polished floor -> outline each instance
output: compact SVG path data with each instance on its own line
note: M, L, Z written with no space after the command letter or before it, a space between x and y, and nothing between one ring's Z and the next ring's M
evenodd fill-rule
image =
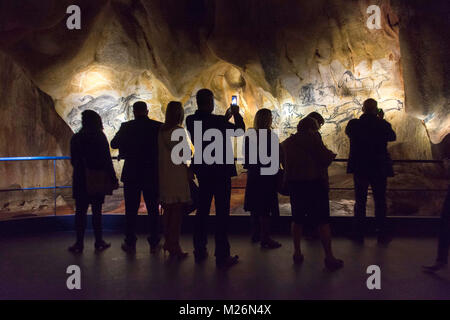
M0 238L0 299L292 299L450 299L450 268L433 275L422 273L420 266L432 262L435 252L435 238L398 238L393 240L388 248L379 247L373 238L367 239L364 245L358 245L345 238L337 238L334 242L336 255L345 261L345 268L334 273L323 271L323 258L319 240L307 240L303 242L305 261L303 265L298 267L292 264L290 238L286 235L276 237L284 245L280 249L269 251L260 249L258 245L253 245L245 235L231 235L232 251L241 257L240 264L227 271L217 271L212 256L202 265L194 264L192 254L184 261L173 261L161 253L150 256L144 235L140 237L136 257L129 257L120 250L122 234L107 232L105 238L112 242L112 248L100 254L94 254L92 234L88 233L84 254L75 257L65 249L73 242L73 232L53 233ZM68 290L66 286L66 270L69 265L78 265L81 269L81 290ZM381 268L381 290L369 290L366 285L367 278L366 267L375 264ZM191 252L191 235L184 235L181 244Z

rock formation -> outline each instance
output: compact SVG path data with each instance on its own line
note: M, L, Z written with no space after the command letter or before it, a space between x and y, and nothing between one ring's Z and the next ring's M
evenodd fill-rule
M359 116L362 103L368 97L375 98L398 134L398 141L389 146L394 159L428 159L432 157L432 145L441 142L450 131L448 76L448 6L444 0L433 1L432 6L419 1L381 0L375 1L381 10L381 29L369 29L367 9L374 1L322 0L314 1L240 0L121 0L75 1L82 13L80 30L68 30L66 9L74 1L62 0L25 1L0 1L0 48L22 66L33 83L52 98L56 111L74 132L79 128L81 111L92 108L102 115L107 136L111 138L121 122L131 118L131 105L138 100L147 101L152 118L162 120L166 104L172 99L182 101L187 115L195 111L195 93L199 88L208 87L214 91L216 99L216 112L224 113L233 95L238 95L245 121L250 127L255 111L264 107L271 109L281 140L293 132L300 118L312 111L319 111L327 121L321 132L328 146L344 158L348 153L348 140L343 131L348 120ZM59 150L50 145L40 148L38 154L55 154ZM55 139L61 144L68 137L64 134ZM0 148L0 155L12 154ZM50 103L45 108L54 108Z

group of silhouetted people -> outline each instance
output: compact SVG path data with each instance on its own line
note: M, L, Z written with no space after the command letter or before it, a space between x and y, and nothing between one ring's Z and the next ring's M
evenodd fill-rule
M184 109L180 102L172 101L167 105L164 123L149 119L147 105L143 102L136 102L133 106L134 120L123 123L111 142L111 148L119 150L119 159L125 159L121 178L124 188L126 227L122 249L129 254L136 251L136 224L142 193L148 210L149 243L151 252L155 253L161 248L169 253L172 258L183 259L188 255L180 246L181 221L195 201L196 210L193 240L195 262L199 263L207 258L208 218L213 197L215 205L215 254L217 267L228 268L238 263L239 257L231 254L228 238L231 192L231 177L237 175L236 165L228 163L174 163L171 157L176 141L172 141L172 133L177 129L183 129ZM268 165L259 159L259 151L256 162L245 161L244 167L247 171L247 183L245 193L244 209L251 212L252 242L259 242L263 249L277 249L282 245L272 238L270 232L272 218L279 215L278 194L282 188L290 198L292 216L293 262L300 265L304 259L300 245L304 226L317 228L325 254L324 264L327 269L333 271L343 267L343 261L334 256L331 241L328 168L337 155L325 146L319 131L325 120L319 113L313 112L299 121L296 133L277 145L280 158L280 171L274 175L263 175L260 169ZM396 140L396 135L373 99L367 99L362 106L363 115L358 119L351 120L345 129L350 141L350 154L347 170L354 175L355 195L355 221L353 236L359 242L364 240L366 207L369 184L373 192L378 240L382 244L389 242L389 233L386 224L386 192L387 178L393 176L392 161L387 150L387 142ZM76 206L75 216L77 236L76 243L68 249L76 254L82 252L87 208L92 205L95 250L102 251L111 246L102 238L101 213L105 195L119 187L100 116L92 110L82 112L82 129L73 136L71 143L71 159L73 167L73 195ZM198 109L186 119L185 141L195 141L197 134L203 135L209 129L220 130L223 138L222 145L226 154L234 141L226 133L227 129L246 129L238 105L231 105L224 115L214 115L214 95L209 89L200 89L196 96ZM253 129L256 133L256 149L262 147L259 141L262 130L271 134L272 112L264 107L255 114ZM163 210L164 244L160 245L159 206ZM196 177L198 188L194 199L192 183ZM244 147L247 152L251 143L247 136L244 140ZM269 156L274 147L268 138L267 148ZM448 240L440 252L446 251L445 262L448 255ZM201 131L195 130L195 122L201 122ZM204 141L200 149L206 149L210 143ZM191 147L193 153L204 152ZM444 261L444 252L439 258Z

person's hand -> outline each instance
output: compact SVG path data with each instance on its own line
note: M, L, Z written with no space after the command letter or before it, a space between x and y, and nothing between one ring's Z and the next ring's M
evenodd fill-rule
M377 115L380 119L384 119L384 114L385 116L383 109L379 109Z
M240 109L238 105L230 105L230 108L232 115L236 115L240 113L239 112Z

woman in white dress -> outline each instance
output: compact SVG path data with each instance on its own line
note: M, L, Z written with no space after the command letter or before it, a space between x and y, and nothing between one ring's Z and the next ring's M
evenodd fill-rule
M179 242L182 219L191 201L189 182L189 171L188 166L184 163L176 164L172 161L171 156L172 148L180 142L171 140L172 132L177 129L182 129L184 136L182 142L189 144L186 133L182 126L184 115L184 110L180 102L172 101L167 106L165 118L165 123L161 126L158 139L159 161L159 186L160 202L163 209L164 230L165 242L163 246L164 251L168 251L171 257L181 259L186 258L188 254L181 249Z

